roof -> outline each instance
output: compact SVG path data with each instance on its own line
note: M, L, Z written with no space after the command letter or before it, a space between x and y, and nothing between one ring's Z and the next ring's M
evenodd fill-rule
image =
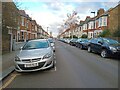
M20 15L26 17L28 19L33 20L28 16L30 15L26 14L27 13L23 10L19 10Z
M46 41L48 39L36 39L32 40L27 41L29 42L34 41Z

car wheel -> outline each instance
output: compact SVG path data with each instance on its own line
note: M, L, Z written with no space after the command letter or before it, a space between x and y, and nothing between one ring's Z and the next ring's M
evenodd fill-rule
M83 49L83 45L80 45L80 49Z
M92 52L91 48L92 47L88 46L88 52Z
M106 50L105 49L101 51L101 57L105 58L108 57L108 54Z

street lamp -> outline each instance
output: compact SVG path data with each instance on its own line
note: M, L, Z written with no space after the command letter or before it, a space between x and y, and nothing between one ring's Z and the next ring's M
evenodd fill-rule
M94 14L94 28L93 33L93 37L94 39L94 35L95 25L95 12L90 12Z
M47 31L48 33L48 28L50 27L47 27Z

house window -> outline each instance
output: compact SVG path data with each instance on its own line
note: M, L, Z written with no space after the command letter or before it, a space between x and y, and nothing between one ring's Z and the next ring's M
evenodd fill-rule
M91 34L91 38L93 36L92 32Z
M103 17L103 26L107 26L107 17Z
M99 27L102 26L102 18L99 18Z
M20 18L22 19L22 26L24 26L24 17Z
M24 40L24 32L22 32L22 40Z
M28 28L28 20L27 23L26 27Z

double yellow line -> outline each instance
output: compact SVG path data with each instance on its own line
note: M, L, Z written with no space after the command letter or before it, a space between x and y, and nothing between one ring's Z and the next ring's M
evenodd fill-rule
M13 74L10 76L12 76L4 85L0 87L0 90L4 89L5 88L15 79L17 75L21 75L19 74Z

